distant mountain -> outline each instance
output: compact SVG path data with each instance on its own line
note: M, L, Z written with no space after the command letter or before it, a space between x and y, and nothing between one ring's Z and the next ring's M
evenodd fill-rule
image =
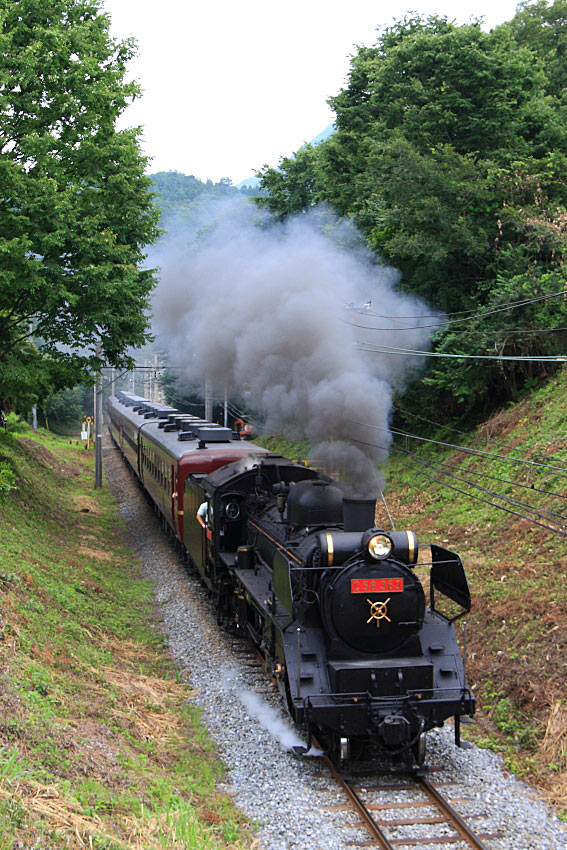
M213 199L253 195L258 193L251 189L233 186L228 178L222 178L218 183L214 183L210 180L204 182L192 175L188 175L174 171L157 173L149 175L154 185L154 190L157 196L156 200L162 212L164 218L162 222L171 217L183 218L188 221L192 220L200 221L202 205Z
M336 131L336 124L331 123L307 144L316 145L330 137ZM237 189L258 189L260 181L257 177L253 176L246 179L235 185Z
M255 176L246 179L235 185L237 189L257 189L260 183L259 179Z
M336 131L336 126L334 122L330 124L313 139L311 141L309 144L316 145L330 137Z

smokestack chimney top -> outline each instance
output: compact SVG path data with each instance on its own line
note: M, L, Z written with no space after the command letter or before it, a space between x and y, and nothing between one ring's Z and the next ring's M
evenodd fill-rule
M352 532L365 531L374 527L375 519L376 499L363 499L343 498L344 532Z

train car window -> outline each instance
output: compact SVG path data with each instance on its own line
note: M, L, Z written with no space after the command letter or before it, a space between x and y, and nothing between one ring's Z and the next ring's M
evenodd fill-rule
M220 506L220 512L222 520L220 530L221 548L227 552L236 552L239 545L245 542L245 536L242 495L238 493L230 493L223 496Z
M238 520L240 516L241 510L239 502L234 499L230 499L225 504L225 516L228 521L231 522Z

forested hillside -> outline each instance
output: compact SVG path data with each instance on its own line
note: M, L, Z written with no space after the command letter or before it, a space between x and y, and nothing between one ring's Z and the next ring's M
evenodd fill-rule
M411 389L405 400L446 418L479 419L554 372L556 356L567 352L567 296L565 288L567 221L567 106L565 101L567 32L567 1L523 3L513 20L486 33L477 22L460 27L441 17L408 17L381 32L375 45L360 48L352 60L347 86L329 101L336 113L337 132L315 147L309 145L261 172L261 184L269 195L258 200L281 219L323 203L355 221L375 255L402 271L402 286L447 314L443 319L432 317L434 359L421 385ZM404 327L400 324L398 349L404 349Z
M210 180L203 182L194 176L172 171L170 172L158 172L149 176L156 194L155 199L162 213L162 226L166 229L172 219L181 220L190 226L198 224L202 216L203 206L214 200L219 200L261 194L260 190L252 189L248 187L238 188L232 185L230 179L222 178L217 184Z

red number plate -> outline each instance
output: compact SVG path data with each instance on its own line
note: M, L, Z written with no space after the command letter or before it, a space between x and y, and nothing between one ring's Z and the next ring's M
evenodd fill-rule
M375 579L351 579L351 594L360 593L386 593L403 592L404 588L404 578L377 578Z

